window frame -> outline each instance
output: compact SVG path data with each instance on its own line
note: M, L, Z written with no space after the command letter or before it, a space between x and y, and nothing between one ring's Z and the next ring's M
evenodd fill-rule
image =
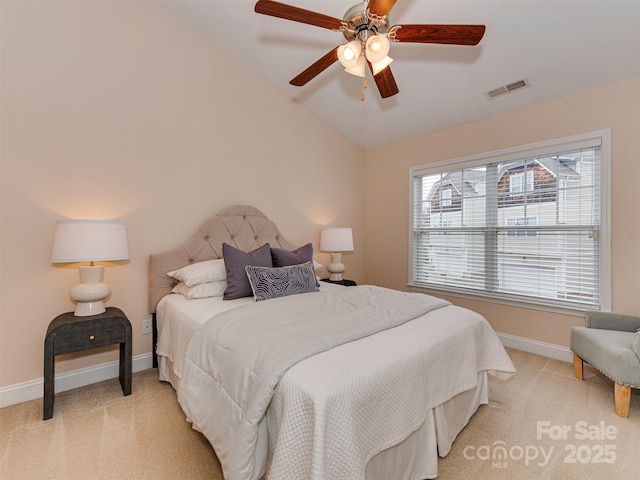
M458 289L449 285L418 285L413 282L415 269L414 264L414 180L416 176L441 173L448 171L483 165L495 162L505 162L511 160L518 160L537 155L557 153L585 145L600 146L600 211L599 280L600 311L611 311L611 129L604 129L586 133L548 140L529 144L410 167L409 171L408 280L407 285L410 289L424 292L477 300L539 310L579 316L583 316L586 310L584 305L573 305L541 299L514 298L508 295L486 291L472 291L468 289Z

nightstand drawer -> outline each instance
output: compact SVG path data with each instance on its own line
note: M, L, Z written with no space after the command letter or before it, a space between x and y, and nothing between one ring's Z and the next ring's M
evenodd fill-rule
M61 328L56 332L55 338L53 344L53 351L54 355L68 353L125 342L126 338L125 328L121 323L113 322L97 323L85 325L68 325Z

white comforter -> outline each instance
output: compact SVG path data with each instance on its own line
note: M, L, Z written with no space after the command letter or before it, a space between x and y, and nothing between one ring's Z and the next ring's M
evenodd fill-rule
M291 392L276 397L269 411L269 439L279 447L271 449L269 479L363 479L367 460L383 449L400 442L423 423L427 410L476 385L478 371L489 370L513 371L513 367L494 333L481 316L431 297L366 286L326 293L316 293L274 300L232 310L214 317L194 337L189 347L178 394L179 400L188 417L213 445L229 480L258 478L262 473L254 468L265 463L255 457L258 429L276 388L285 390L295 385ZM400 324L398 341L413 345L390 357L373 355L379 336L370 334ZM338 353L347 351L347 358L330 354L337 364L327 366L323 354L307 357L333 347ZM340 350L339 344L362 337L367 338L354 343L371 344L362 348ZM340 360L362 363L362 368L341 369ZM304 358L308 360L293 367L278 385L285 371ZM415 343L416 335L423 335L422 341ZM436 322L428 320L435 314Z

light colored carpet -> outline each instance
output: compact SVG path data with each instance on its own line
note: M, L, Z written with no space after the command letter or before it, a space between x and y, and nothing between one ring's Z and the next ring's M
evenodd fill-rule
M490 377L490 404L482 406L456 440L452 450L439 464L439 479L601 479L636 480L640 478L640 399L637 391L633 390L629 418L618 418L614 412L612 382L585 365L585 380L581 382L574 378L571 364L509 349L518 373L506 382ZM0 478L13 480L32 479L223 479L219 464L207 441L186 422L171 385L158 382L156 369L134 374L132 395L124 398L117 379L57 394L52 420L42 421L42 400L36 400L0 409ZM485 459L501 452L499 446L507 448L505 459ZM589 438L580 438L585 429ZM538 432L545 425L548 433Z

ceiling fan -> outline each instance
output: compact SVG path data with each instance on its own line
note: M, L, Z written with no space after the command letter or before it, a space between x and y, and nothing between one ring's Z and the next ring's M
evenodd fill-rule
M348 9L342 20L319 13L270 0L257 0L254 12L341 32L346 40L347 44L337 46L290 81L292 85L303 86L338 60L342 64L347 72L360 77L365 77L365 64L372 74L382 98L390 97L400 92L389 65L393 60L388 55L390 42L401 42L467 45L477 45L483 37L485 30L485 25L410 24L389 26L389 21L387 16L395 4L396 0L366 0Z

